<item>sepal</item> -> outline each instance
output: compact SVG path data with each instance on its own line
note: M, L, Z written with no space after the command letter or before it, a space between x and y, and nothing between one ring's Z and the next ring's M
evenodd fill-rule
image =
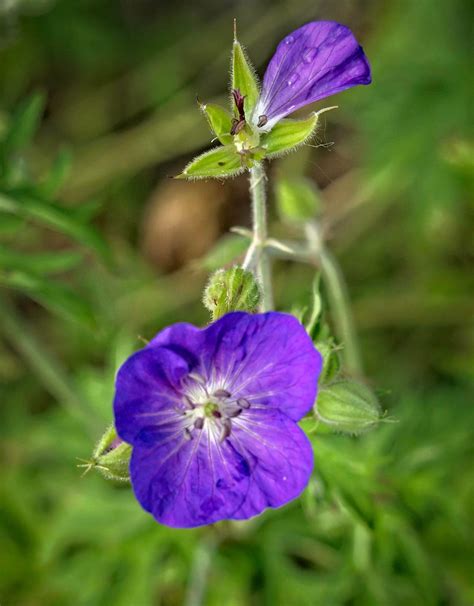
M233 137L230 133L232 126L232 116L227 110L216 104L208 103L210 104L200 104L200 108L207 120L212 131L223 145L227 145L233 143Z
M244 168L241 157L238 153L233 145L226 145L221 147L215 148L198 156L188 164L182 173L175 178L182 179L220 178L225 178L235 176L243 172Z
M255 71L238 40L235 38L233 43L232 60L232 90L237 90L245 97L244 104L245 113L248 119L250 117L257 102L259 97L259 86Z
M132 447L118 437L115 427L112 424L105 432L99 441L93 452L90 460L84 462L80 467L84 467L86 472L92 469L98 470L106 479L121 482L130 482L129 465L132 451Z
M299 146L304 144L314 133L317 127L318 119L318 113L313 113L307 119L300 120L285 118L276 123L268 133L264 133L261 138L261 144L265 151L268 158L275 157L291 151Z

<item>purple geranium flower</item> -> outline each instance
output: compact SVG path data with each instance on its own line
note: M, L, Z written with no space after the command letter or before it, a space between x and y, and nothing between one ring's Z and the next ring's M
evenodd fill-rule
M315 400L321 360L303 326L291 315L275 312L254 315L233 311L204 329L185 323L176 324L160 332L147 346L130 357L118 371L114 404L116 429L121 438L134 446L130 467L131 479L137 499L159 522L175 527L193 527L227 519L242 520L260 513L267 507L278 507L297 497L306 486L313 468L313 456L310 443L296 423L310 410Z
M252 122L267 132L282 118L302 107L356 85L365 85L371 82L370 66L362 48L357 41L349 28L335 22L327 21L320 21L306 24L293 32L281 41L265 72L262 91L254 112Z

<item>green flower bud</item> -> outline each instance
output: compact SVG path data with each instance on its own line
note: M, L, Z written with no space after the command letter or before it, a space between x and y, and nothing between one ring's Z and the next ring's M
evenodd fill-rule
M356 434L366 431L374 427L380 421L381 411L379 402L370 389L363 384L348 380L341 380L321 389L315 405L315 413L319 420L336 430L347 433Z
M260 290L255 278L252 273L238 266L235 266L229 269L222 269L217 271L211 276L204 292L203 301L206 308L211 312L213 321L227 313L233 311L241 311L254 312L257 310L260 300Z
M129 465L132 449L130 445L123 441L118 437L114 426L112 425L104 433L93 452L91 459L83 463L80 467L84 467L86 472L92 469L97 469L106 479L115 481L126 482L130 481L129 470Z

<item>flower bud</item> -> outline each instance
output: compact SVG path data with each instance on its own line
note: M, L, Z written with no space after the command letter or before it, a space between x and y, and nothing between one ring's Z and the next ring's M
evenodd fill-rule
M254 312L257 310L260 300L260 290L255 278L252 273L238 266L235 266L229 269L221 269L217 271L211 276L204 292L203 301L206 308L211 312L213 321L227 313L233 311L241 311Z
M338 431L355 434L363 432L372 428L379 422L381 413L380 406L377 399L370 389L363 384L348 380L341 380L320 390L315 406L315 413L319 420Z
M99 441L93 453L89 466L98 470L106 479L125 482L129 482L129 465L132 449L130 445L123 441L118 436L114 426L113 425L108 428Z

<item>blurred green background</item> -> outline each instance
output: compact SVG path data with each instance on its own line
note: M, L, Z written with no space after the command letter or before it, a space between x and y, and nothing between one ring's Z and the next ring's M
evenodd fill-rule
M339 0L203 0L199 2L139 0L0 0L0 398L1 404L0 603L31 606L266 605L468 605L473 603L474 294L474 156L470 44L472 9L468 0ZM315 145L271 165L271 178L301 172L320 186L324 207L322 224L347 279L368 379L393 421L358 439L319 432L313 437L317 470L302 499L245 523L220 525L215 529L175 530L160 526L141 510L128 487L111 485L93 472L81 478L77 457L87 458L110 419L114 372L124 358L167 323L182 320L205 323L208 317L199 300L208 270L242 251L237 239L220 240L231 225L250 223L246 178L224 183L171 181L192 156L210 146L210 135L194 99L226 101L233 16L238 18L239 36L261 74L279 38L308 20L333 19L349 25L363 44L373 67L373 85L347 91L322 105L339 104L340 110L326 114ZM275 270L278 308L308 302L313 275L310 269L283 262ZM272 209L272 233L285 230Z

